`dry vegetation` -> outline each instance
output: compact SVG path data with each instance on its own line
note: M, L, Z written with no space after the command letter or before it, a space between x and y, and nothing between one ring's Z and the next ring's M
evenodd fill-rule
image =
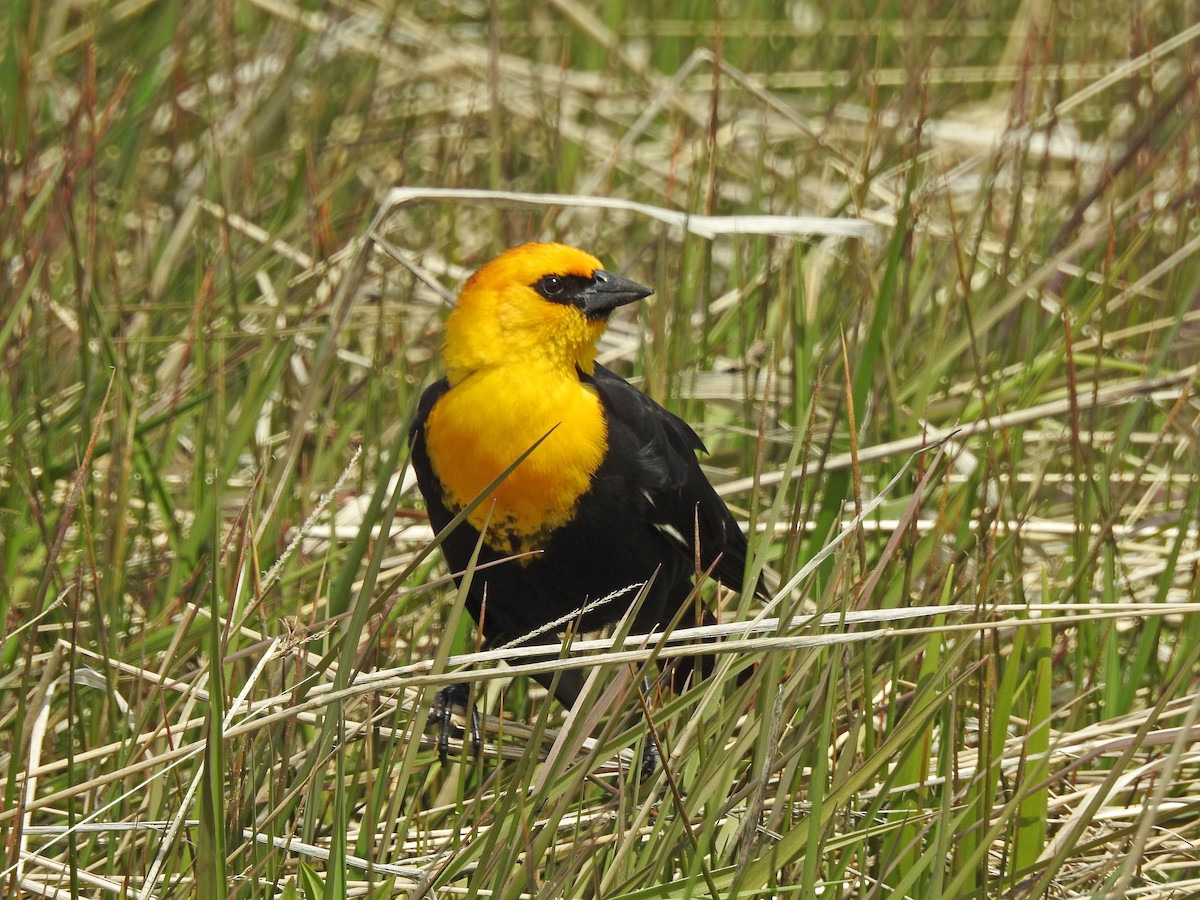
M709 896L1182 898L1200 893L1200 417L1196 361L1200 354L1200 18L1195 2L817 3L655 6L554 0L530 13L523 4L144 0L89 4L16 0L0 11L0 604L4 612L0 670L0 877L7 892L56 896ZM463 275L504 247L533 237L576 242L659 293L611 327L601 357L695 424L713 452L704 463L748 528L776 598L720 597L724 654L716 675L681 696L640 690L639 672L686 640L586 635L561 651L599 663L579 713L570 718L515 673L559 666L555 659L479 653L404 468L406 419L436 366L440 320ZM432 693L467 669L478 679L485 745L442 766L425 728ZM667 763L643 784L630 768L646 738L645 715Z

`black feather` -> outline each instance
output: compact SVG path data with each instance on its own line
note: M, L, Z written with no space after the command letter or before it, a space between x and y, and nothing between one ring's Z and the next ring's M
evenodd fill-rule
M520 637L587 604L625 588L632 588L613 602L582 617L579 628L587 632L619 621L638 594L633 586L653 581L632 626L644 632L670 623L692 594L697 555L695 541L699 535L699 564L732 590L742 590L748 546L736 520L701 471L695 453L706 448L690 426L606 368L596 365L594 376L580 373L580 379L597 390L608 424L607 455L592 477L590 488L579 500L572 520L552 533L535 559L501 562L505 557L483 544L479 562L500 563L474 573L467 607L482 629L487 645L496 646ZM425 390L410 436L413 463L433 528L440 531L453 519L428 458L423 427L433 407L449 388L445 378ZM465 569L478 542L478 531L464 521L445 539L441 550L455 572ZM583 673L564 673L556 694L565 705L572 705L582 685ZM536 639L544 644L558 640L553 631Z

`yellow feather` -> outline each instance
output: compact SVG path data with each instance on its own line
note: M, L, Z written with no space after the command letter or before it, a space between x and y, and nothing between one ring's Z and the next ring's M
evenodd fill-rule
M536 293L531 286L545 273L589 275L603 266L597 258L559 244L530 244L510 250L478 271L464 287L447 324L444 354L450 389L431 410L425 428L429 459L451 510L465 506L520 455L551 430L546 440L468 518L479 531L490 520L486 541L498 552L531 551L554 529L571 520L576 505L605 456L608 430L596 391L580 382L576 369L592 374L597 343L605 322L592 322L575 306L550 302Z
M498 367L468 377L443 396L431 412L425 428L429 458L444 491L446 504L452 509L465 506L518 457L549 432L549 436L495 489L490 502L482 503L468 519L480 531L491 513L488 544L503 552L535 549L539 538L571 519L577 501L589 489L591 476L603 461L607 445L607 428L597 394L574 377L553 377L549 372L536 379Z

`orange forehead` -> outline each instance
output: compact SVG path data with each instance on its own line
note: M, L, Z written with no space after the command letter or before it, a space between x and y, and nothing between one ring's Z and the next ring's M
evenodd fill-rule
M596 270L604 268L601 261L592 255L573 247L557 243L527 243L506 251L476 271L464 286L464 295L472 288L493 288L517 284L531 286L545 275L575 275L590 278Z

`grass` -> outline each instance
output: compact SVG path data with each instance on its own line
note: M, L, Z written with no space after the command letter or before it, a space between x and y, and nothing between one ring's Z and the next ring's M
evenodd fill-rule
M1200 615L1197 165L1197 29L1183 4L852 4L838 13L754 3L734 14L669 3L652 16L622 4L481 5L130 0L114 4L8 3L0 49L0 356L0 774L0 876L8 892L54 896L713 896L1182 898L1200 890ZM780 588L770 603L720 593L724 656L714 676L680 696L642 689L641 675L695 636L577 635L551 658L481 652L404 469L406 420L433 376L445 303L471 268L519 240L551 237L582 245L658 294L612 324L600 356L695 425L713 453L702 462L751 533L755 561ZM483 748L441 765L426 725L433 692L471 671L485 728ZM571 716L520 676L587 655L596 673ZM664 763L652 778L637 776L648 717Z

